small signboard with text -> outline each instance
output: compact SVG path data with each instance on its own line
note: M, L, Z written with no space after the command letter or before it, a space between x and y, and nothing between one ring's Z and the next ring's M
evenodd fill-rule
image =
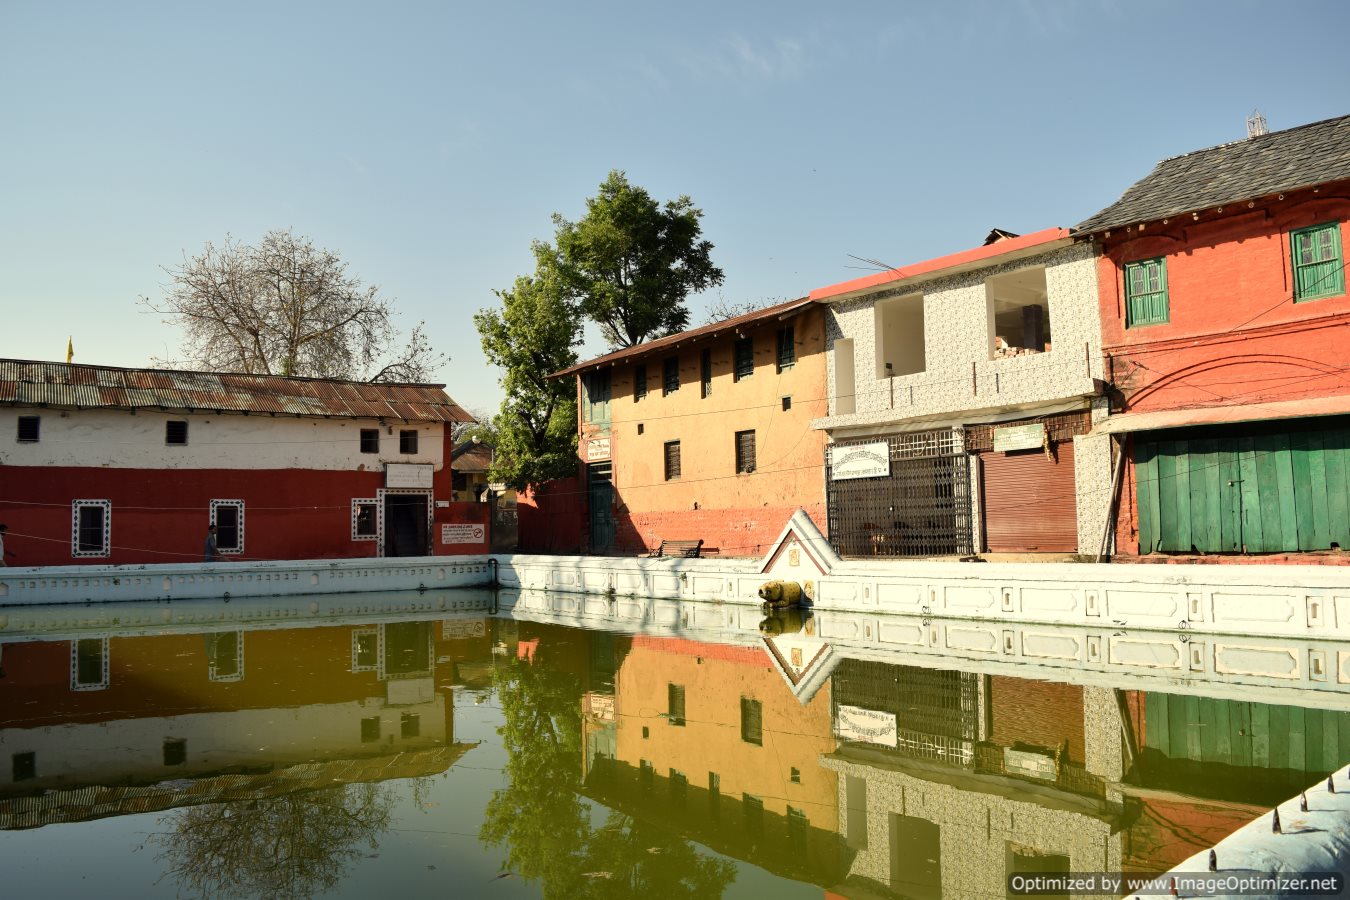
M993 451L1000 452L1040 448L1044 445L1045 435L1045 427L1043 423L1032 423L1023 425L1003 426L996 426L993 431Z
M454 524L447 523L441 525L441 544L480 544L486 542L486 525L478 523Z
M890 475L889 460L889 444L883 441L835 448L833 452L831 471L831 480L843 480L886 476Z
M433 464L386 463L385 489L422 489L431 490L433 486Z
M610 459L610 438L601 438L588 441L586 455L587 461L601 461Z
M865 709L841 704L838 708L836 720L836 733L838 737L845 740L878 744L895 748L898 744L897 720L895 714Z

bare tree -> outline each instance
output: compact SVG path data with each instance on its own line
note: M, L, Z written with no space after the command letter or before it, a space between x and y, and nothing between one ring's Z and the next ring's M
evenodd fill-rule
M781 298L766 298L759 300L747 300L739 302L728 301L724 296L719 293L718 299L709 304L703 324L709 325L751 313L783 301Z
M155 361L167 365L187 365L211 370L379 381L427 382L446 359L432 350L421 322L412 329L405 347L398 348L392 303L346 271L346 264L337 254L287 230L272 230L256 245L243 244L228 236L220 247L208 242L200 255L185 258L181 266L163 269L171 277L163 301L142 298L142 304L183 329L182 359Z
M394 797L387 786L365 783L251 800L240 800L180 809L160 821L168 829L152 835L151 842L159 845L167 875L177 880L181 894L205 898L245 897L302 898L332 890L341 880L348 866L362 854L362 848L377 849L378 839L391 823Z

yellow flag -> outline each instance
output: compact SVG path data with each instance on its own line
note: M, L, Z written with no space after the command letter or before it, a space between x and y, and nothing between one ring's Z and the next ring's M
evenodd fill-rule
M66 360L67 364L72 362L74 353L73 348L73 337L68 337L67 357Z

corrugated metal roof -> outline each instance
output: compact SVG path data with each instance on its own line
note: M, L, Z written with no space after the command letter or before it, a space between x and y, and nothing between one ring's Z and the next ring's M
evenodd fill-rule
M0 358L0 405L87 409L105 408L252 413L345 418L394 418L407 421L442 422L470 422L473 418L449 397L440 384L385 384L262 375L120 368Z
M549 375L550 378L561 378L605 365L612 365L711 337L715 337L743 326L756 325L785 317L815 303L811 298L806 297L757 310L753 312L618 350Z

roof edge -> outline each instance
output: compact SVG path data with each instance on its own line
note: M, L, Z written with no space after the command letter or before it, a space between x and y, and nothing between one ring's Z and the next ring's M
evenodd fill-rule
M1073 234L1069 228L1053 227L1033 233L966 250L816 289L809 294L810 299L817 301L835 300L850 295L887 285L898 285L923 277L935 276L950 269L979 262L992 262L1005 255L1072 238Z

